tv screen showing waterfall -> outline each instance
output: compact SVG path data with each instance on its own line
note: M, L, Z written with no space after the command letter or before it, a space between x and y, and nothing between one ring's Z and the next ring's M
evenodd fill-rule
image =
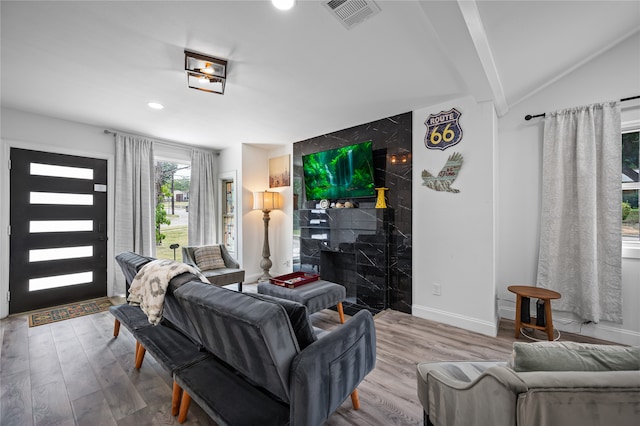
M365 142L303 156L303 171L307 200L319 200L323 199L336 200L341 200L353 198L371 197L375 196L375 188L373 173L373 164L372 141Z

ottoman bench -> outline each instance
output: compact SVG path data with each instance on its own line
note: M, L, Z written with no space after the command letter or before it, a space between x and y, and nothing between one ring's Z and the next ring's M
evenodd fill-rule
M293 288L289 288L276 285L266 282L259 283L257 289L258 293L289 300L295 301L306 306L309 314L311 314L336 305L340 319L340 322L344 324L344 313L342 303L346 298L346 289L342 285L323 280L319 280Z

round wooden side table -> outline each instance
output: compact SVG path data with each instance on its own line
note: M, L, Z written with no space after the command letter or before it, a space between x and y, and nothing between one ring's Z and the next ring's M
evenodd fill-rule
M552 319L551 300L561 298L561 294L552 290L538 287L528 286L509 286L508 290L517 295L516 304L515 329L515 338L518 339L523 327L546 331L549 342L554 340L554 333ZM532 320L529 316L529 302L530 298L536 298L543 301L544 305L544 312L543 319L539 318L541 313L538 313L538 318L532 318L537 322L532 324Z

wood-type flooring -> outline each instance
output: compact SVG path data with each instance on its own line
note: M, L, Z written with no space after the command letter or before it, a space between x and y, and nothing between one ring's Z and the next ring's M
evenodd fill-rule
M179 424L171 414L171 377L151 356L147 356L140 370L134 369L134 340L129 332L122 326L119 338L113 338L113 316L108 311L29 329L26 315L13 316L0 321L0 424L4 426L54 425L166 425ZM358 387L362 409L353 411L349 397L327 421L326 425L422 425L422 408L416 395L416 364L420 362L448 360L506 360L511 352L514 329L513 321L502 320L497 338L486 336L394 311L384 311L376 316L377 350L377 366ZM337 311L326 310L312 315L314 326L327 329L339 326ZM193 402L185 425L205 425L216 424ZM562 340L603 343L596 340L563 333Z

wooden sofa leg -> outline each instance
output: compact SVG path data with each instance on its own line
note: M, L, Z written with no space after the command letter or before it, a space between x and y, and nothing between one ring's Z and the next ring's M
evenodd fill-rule
M189 394L185 391L182 392L182 397L179 410L178 423L183 424L186 420L187 414L190 406L191 398Z
M146 351L146 349L138 342L137 341L137 346L138 348L136 352L135 369L140 369L143 362Z
M173 384L172 403L172 415L174 416L178 415L180 406L180 401L182 394L182 389L174 380Z
M358 410L360 409L360 405L358 393L357 389L351 393L351 397L352 403L354 410Z
M120 325L121 325L120 321L117 319L115 319L114 325L114 329L113 333L114 337L118 337L120 329Z
M340 302L336 304L341 324L344 324L345 322L343 307L342 302Z

